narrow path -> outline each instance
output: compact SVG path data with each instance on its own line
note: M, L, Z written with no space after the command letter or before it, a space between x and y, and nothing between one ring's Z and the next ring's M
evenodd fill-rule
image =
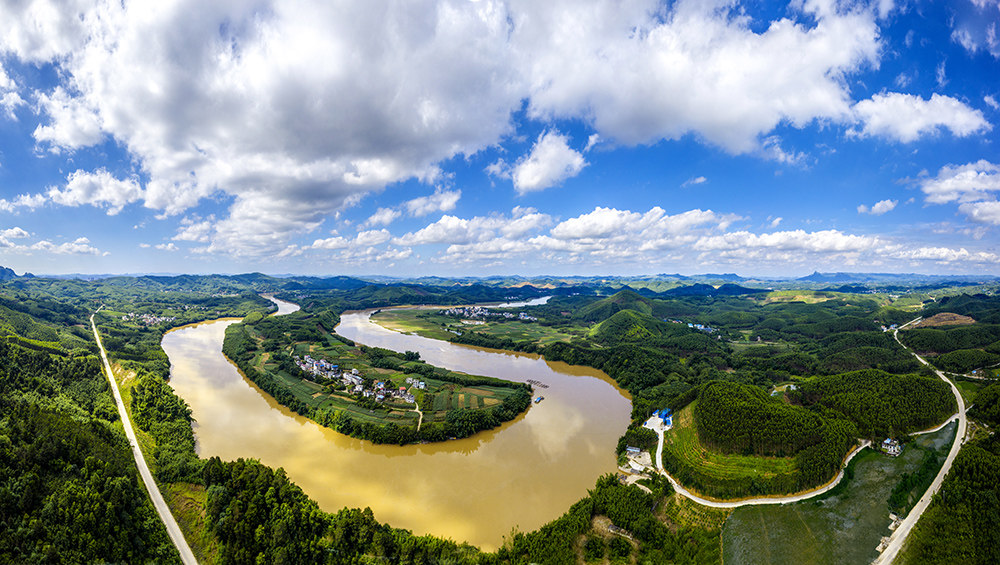
M169 536L179 553L182 561L185 565L198 565L192 552L153 478L138 444L137 439L111 368L107 355L100 337L92 314L90 318L95 339L99 347L104 369L108 377L123 425L127 437L139 472L155 508L166 528Z
M417 428L417 432L419 432L422 424L423 414L421 410L420 411L419 406L415 401L415 408L412 410L419 414L418 424Z
M908 351L922 364L931 368L935 374L949 385L956 399L958 408L958 427L954 441L947 457L938 474L922 497L892 534L885 549L876 560L875 564L888 564L894 561L907 537L940 488L960 449L967 431L966 407L963 398L954 383L915 352L902 344L898 337L898 329L892 333L898 343ZM907 323L902 328L921 319L917 319Z
M864 440L848 454L837 475L832 481L816 489L793 495L785 496L750 498L731 501L715 501L703 498L691 492L685 488L662 467L662 455L664 440L664 432L661 428L656 431L659 437L656 458L656 463L658 471L667 478L677 493L701 505L716 508L734 508L751 505L782 504L801 501L823 494L836 486L843 479L844 471L848 464L861 450L870 445L870 440Z

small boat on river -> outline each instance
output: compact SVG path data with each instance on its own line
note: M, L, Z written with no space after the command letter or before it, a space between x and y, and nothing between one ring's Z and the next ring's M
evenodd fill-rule
M540 403L544 398L543 396L539 396L534 399L534 403Z

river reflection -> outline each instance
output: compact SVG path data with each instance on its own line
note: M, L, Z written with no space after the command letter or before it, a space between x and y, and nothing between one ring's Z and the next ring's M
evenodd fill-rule
M599 475L615 470L614 447L628 422L629 400L606 375L593 369L546 362L536 356L486 351L389 331L369 321L369 312L345 314L337 332L363 344L420 352L424 360L450 369L520 381L534 379L550 386L536 391L546 399L504 426L461 440L422 445L381 446L346 437L290 412L243 377L220 352L225 330L232 320L212 322L175 330L164 337L163 346L171 361L171 385L192 407L200 455L233 459L251 456L272 467L284 467L289 477L326 510L370 506L379 520L423 534L429 533L475 544L485 549L495 549L514 526L527 532L561 515L592 486Z

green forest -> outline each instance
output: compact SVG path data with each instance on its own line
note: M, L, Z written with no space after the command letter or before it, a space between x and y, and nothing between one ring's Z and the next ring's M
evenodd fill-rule
M419 303L447 305L552 295L548 303L529 310L546 328L573 328L571 339L543 344L468 331L454 341L542 353L548 359L601 368L633 395L633 421L618 444L655 447L655 438L638 426L656 408L694 406L706 442L722 452L795 458L796 489L831 475L858 437L900 436L940 422L955 410L953 398L880 327L913 320L921 298L908 298L899 310L885 295L814 291L751 292L743 287L690 290L650 286L636 290L582 282L555 289L473 284L374 283L343 277L281 279L253 274L236 276L116 277L94 281L17 278L0 285L0 529L0 562L171 562L178 559L139 481L86 321L93 311L112 360L129 379L124 391L147 458L160 484L204 491L203 524L183 524L198 556L206 562L568 563L605 558L618 563L719 563L720 526L686 514L664 514L675 495L664 481L654 482L651 495L605 476L560 518L533 532L514 532L495 554L380 524L368 509L348 509L326 514L280 471L250 460L202 460L195 455L190 411L169 385L169 363L159 344L164 331L189 323L231 315L276 331L263 315L274 308L258 294L270 292L302 304L306 321L280 328L288 338L337 340L328 330L344 309ZM996 562L998 448L991 435L980 435L963 449L942 491L916 531L905 557L912 563ZM975 326L900 331L902 341L958 373L999 353L994 325L1000 324L1000 304L993 296L957 294L927 302L921 316L950 311L977 319ZM422 364L404 354L353 345L367 356L367 364L410 371ZM992 386L979 387L972 418L996 426L1000 393ZM886 504L901 509L920 490L925 478L918 471ZM597 517L607 518L630 538L596 529ZM798 389L773 398L768 393L775 384L794 382ZM250 343L227 344L235 356L246 355ZM481 424L452 421L451 435ZM727 409L745 411L747 418L724 418ZM763 487L758 485L727 485L746 493ZM382 439L399 443L400 434Z

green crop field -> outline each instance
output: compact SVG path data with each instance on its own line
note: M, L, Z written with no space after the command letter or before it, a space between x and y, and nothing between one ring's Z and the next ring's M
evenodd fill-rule
M425 422L445 422L447 411L455 409L482 409L498 405L515 392L512 388L484 384L471 388L417 374L371 367L357 347L348 345L325 334L316 342L293 342L286 351L294 355L322 358L347 370L357 368L361 374L384 382L391 391L405 386L421 398L427 397L430 401L421 406ZM278 380L282 387L292 393L295 399L312 408L344 412L356 421L378 424L394 423L401 426L416 428L419 415L413 410L414 405L395 400L385 402L376 409L361 407L348 391L338 390L340 382L321 379L317 382L300 378L280 369L268 351L254 356L253 365L268 372ZM405 382L407 377L415 377L425 382L428 388L422 392L412 388ZM404 371L415 365L411 363L400 367Z
M694 402L676 414L674 418L674 428L665 435L664 449L669 450L677 456L683 464L693 467L702 473L714 478L724 479L748 477L770 477L795 471L795 458L788 458L728 455L716 452L706 448L699 441L693 418Z
M981 382L961 381L957 380L953 382L959 390L966 404L967 405L971 404L980 388L984 387L986 382Z
M882 537L890 535L888 497L904 472L912 473L919 467L927 450L946 448L954 438L955 423L936 433L924 435L904 447L903 454L895 459L867 449L852 461L854 476L836 495L784 505L768 505L741 507L733 511L722 530L723 562L730 565L776 564L819 564L870 563L877 555L875 549Z
M380 312L372 316L372 320L387 328L406 333L413 333L427 337L446 341L458 333L471 330L492 336L506 338L516 341L528 341L543 345L559 341L568 341L575 337L584 336L588 330L584 327L574 328L555 328L535 323L509 320L499 321L488 321L482 324L464 324L457 318L438 314L439 310L417 309L389 309Z

